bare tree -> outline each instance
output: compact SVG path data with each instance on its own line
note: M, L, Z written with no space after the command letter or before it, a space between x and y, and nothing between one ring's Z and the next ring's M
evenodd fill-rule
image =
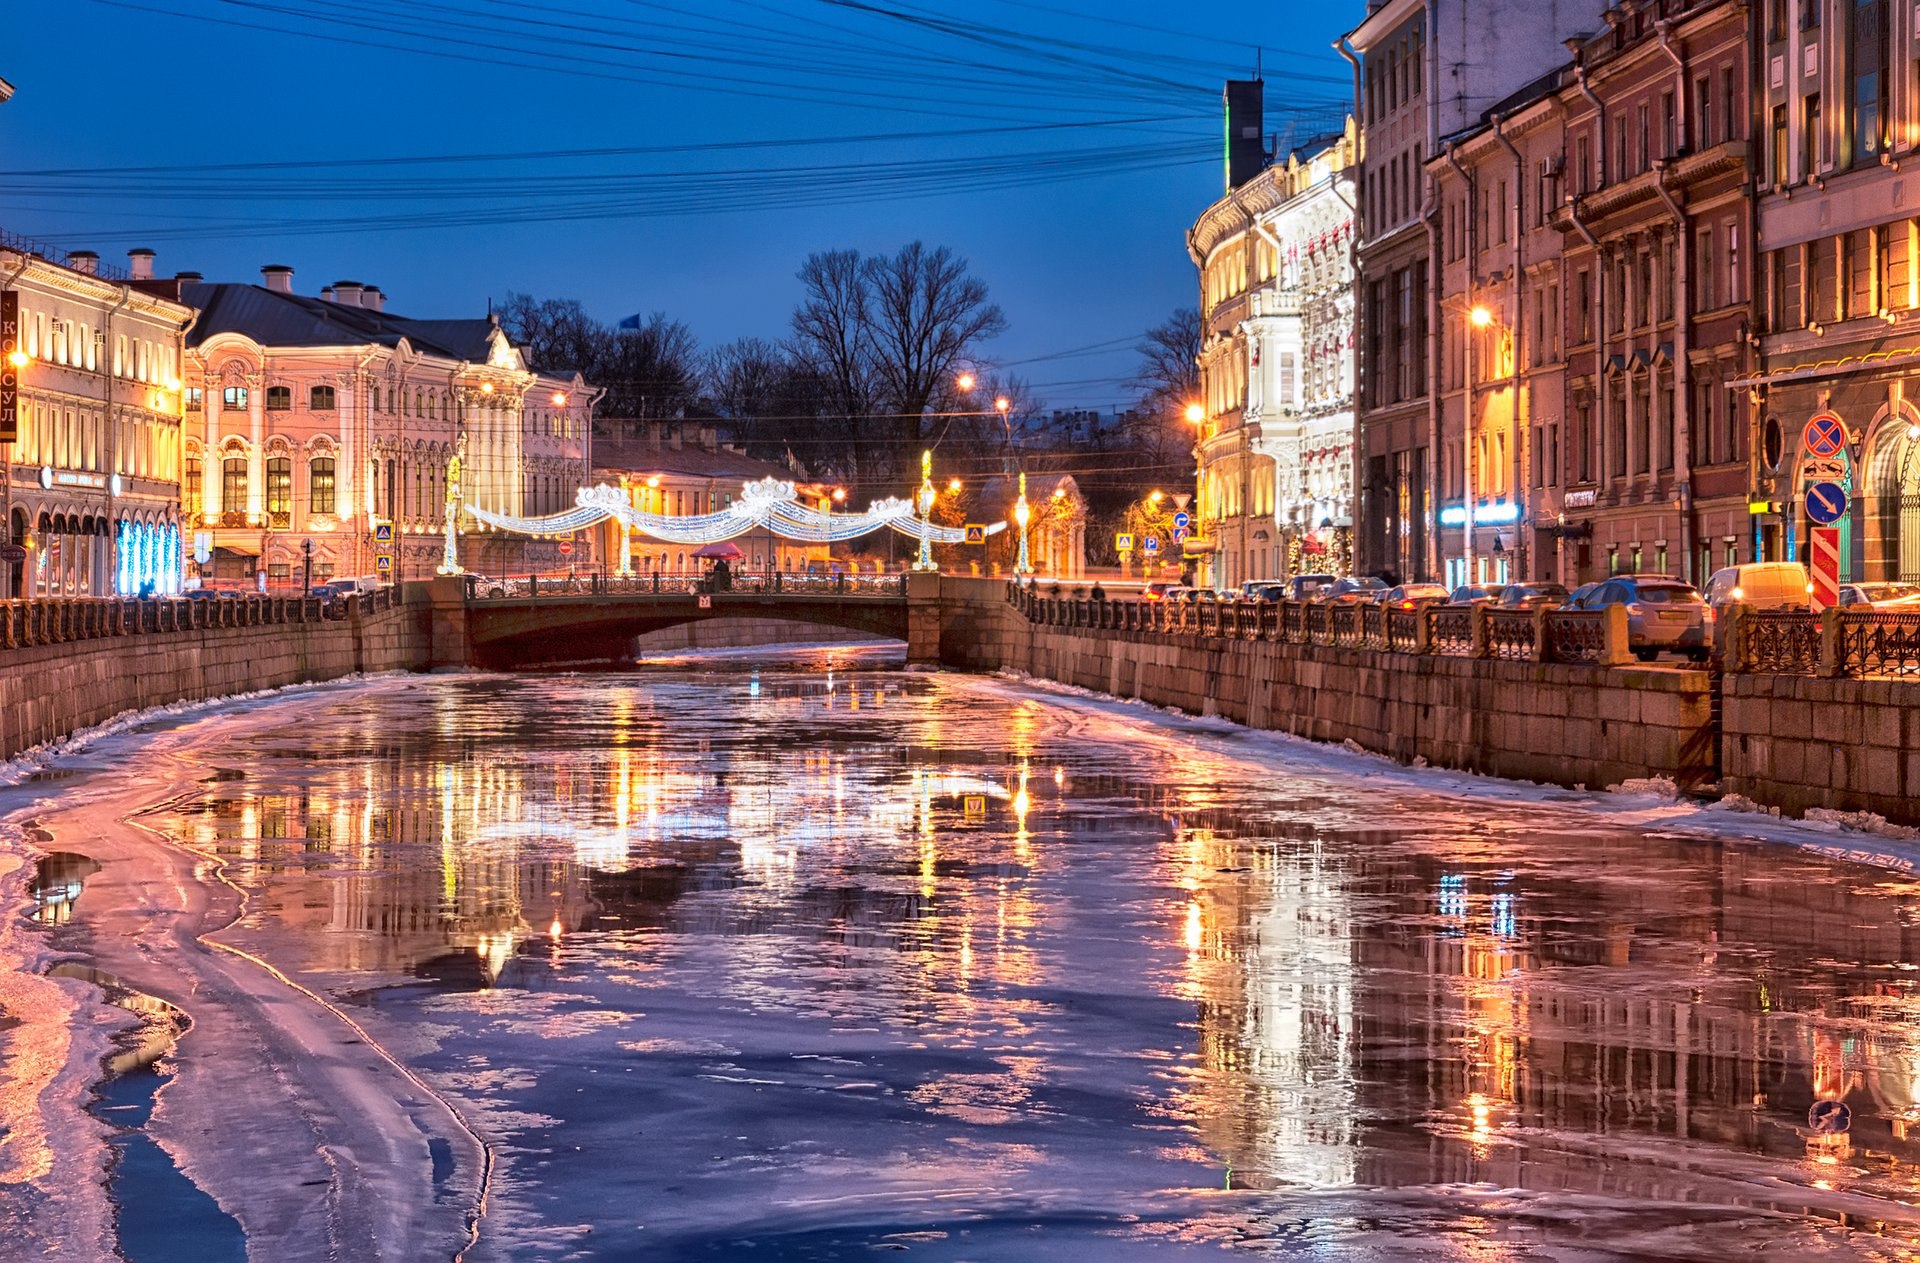
M747 337L722 345L708 353L703 366L704 387L708 403L724 417L745 422L767 414L789 370L787 357L779 346L765 339Z
M577 299L538 299L527 293L510 292L496 311L502 329L523 352L530 367L540 371L589 370L602 351L608 330L588 314Z
M1002 311L988 300L986 284L968 272L967 263L943 246L930 249L916 240L891 256L867 258L861 270L870 293L872 366L881 397L902 422L898 429L910 448L924 441L923 415L932 403L953 401L954 366L980 341L995 336L1007 327Z
M685 324L656 311L635 327L624 327L607 333L589 381L608 390L599 410L606 418L669 419L682 416L686 407L698 397L701 379L701 363L697 339Z
M1176 416L1187 403L1197 398L1200 389L1199 358L1202 347L1202 326L1198 311L1192 307L1174 310L1167 321L1148 329L1136 349L1141 361L1128 384L1140 392L1140 412Z

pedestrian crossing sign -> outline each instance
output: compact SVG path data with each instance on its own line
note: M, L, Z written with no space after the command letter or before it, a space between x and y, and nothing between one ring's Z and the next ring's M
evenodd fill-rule
M964 529L964 543L969 544L984 544L986 537L985 526L980 524L965 524Z
M392 523L380 523L375 526L375 542L379 544L390 544L392 540Z
M393 559L391 554L382 553L376 556L376 569L381 574L389 574L393 567Z

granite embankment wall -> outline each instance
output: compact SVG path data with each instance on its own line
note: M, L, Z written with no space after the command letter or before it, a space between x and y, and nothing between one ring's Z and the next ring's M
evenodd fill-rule
M636 638L635 646L640 655L709 649L774 646L802 643L834 644L873 641L871 634L851 629L774 619L742 618L719 618L696 622L691 622L646 633Z
M1706 671L1632 666L1604 667L1465 658L1176 634L1048 627L1031 624L1006 602L1004 583L942 579L940 660L970 670L1014 669L1055 681L1327 742L1347 742L1401 760L1526 780L1601 788L1635 778L1666 776L1687 785L1717 778L1711 680Z
M105 721L125 711L343 677L354 673L424 669L432 643L428 606L403 604L335 617L303 617L298 602L289 602L285 621L133 632L23 644L0 649L0 758Z
M1785 674L1729 674L1723 680L1722 742L1724 790L1799 815L1811 808L1873 812L1897 823L1920 824L1920 678L1857 679Z

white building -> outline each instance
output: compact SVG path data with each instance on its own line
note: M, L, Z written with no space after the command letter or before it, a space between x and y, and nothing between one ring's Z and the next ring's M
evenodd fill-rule
M181 369L184 331L195 314L189 307L101 273L96 254L75 251L63 266L42 255L0 245L0 290L10 291L19 311L19 349L28 358L18 372L17 441L10 445L5 516L11 542L26 549L24 559L0 565L0 593L24 597L101 597L177 590L180 578L179 492L182 463Z
M1221 587L1322 569L1345 573L1351 561L1353 516L1354 276L1354 134L1351 123L1342 134L1313 143L1240 185L1202 215L1189 239L1190 253L1201 270L1203 311L1202 400L1206 414L1197 437L1199 542L1193 551L1206 559L1209 583Z
M465 438L461 493L468 504L516 516L540 516L568 507L587 480L592 405L599 395L577 377L535 374L492 317L416 321L388 313L379 288L341 281L314 298L293 293L291 268L263 267L263 284L205 284L192 272L175 278L181 298L203 310L188 343L183 495L186 519L211 547L199 576L226 585L297 585L334 576L375 574L382 554L392 557L388 580L430 577L442 559L449 461ZM496 574L565 569L559 543L491 532L462 516L459 549L464 567Z

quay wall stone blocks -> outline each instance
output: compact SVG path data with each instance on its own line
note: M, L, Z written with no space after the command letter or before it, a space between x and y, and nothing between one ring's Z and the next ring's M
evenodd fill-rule
M423 669L432 641L424 607L402 605L370 615L318 621L136 634L22 647L0 653L0 757L8 758L44 742L60 739L127 711L375 672Z
M1600 788L1630 779L1665 776L1690 784L1714 778L1711 683L1705 671L1641 667L1613 668L1395 654L1372 650L1031 624L1005 601L1004 585L986 581L989 591L944 592L943 662L969 670L1009 670L1323 742L1347 742L1397 760L1554 784Z
M1871 812L1902 824L1920 824L1920 680L1904 678L1872 680L1730 674L1724 680L1722 751L1724 789L1797 815L1814 808Z

